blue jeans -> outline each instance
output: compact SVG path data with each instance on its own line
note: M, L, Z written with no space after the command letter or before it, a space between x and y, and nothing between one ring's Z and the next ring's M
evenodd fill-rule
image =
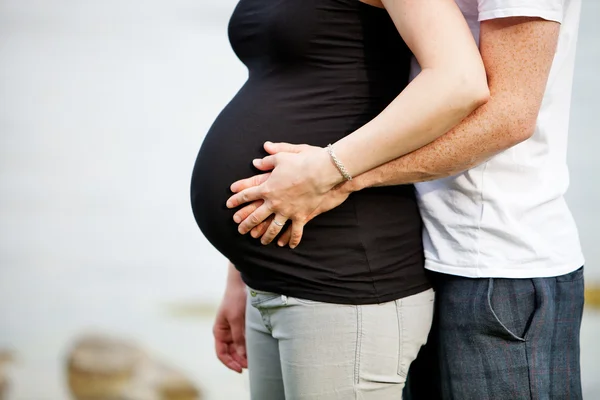
M433 325L428 342L410 368L404 399L416 400L582 400L580 373L580 345L579 340L584 301L583 267L576 271L559 277L526 279L500 279L496 278L474 279L434 273L432 277L436 291L436 307Z

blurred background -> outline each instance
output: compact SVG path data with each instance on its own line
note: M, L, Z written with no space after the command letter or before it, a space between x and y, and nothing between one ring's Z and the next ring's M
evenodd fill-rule
M128 379L130 360L142 356L150 367L141 381L155 381L170 375L172 382L164 382L163 399L170 393L202 393L202 399L248 399L246 377L235 374L219 364L214 355L211 331L212 319L224 286L226 263L197 230L189 205L189 180L196 153L212 121L244 82L247 73L230 48L227 37L227 22L237 0L0 0L0 393L6 380L6 400L57 400L69 398L68 381L73 385L108 376L116 383ZM598 122L600 80L597 67L600 62L600 1L584 0L573 96L569 156L572 179L568 199L578 223L587 261L586 278L590 290L582 330L582 358L585 399L600 399L600 310L594 304L595 287L600 287L600 249L595 243L600 216L600 189L593 172L600 170ZM130 399L160 399L141 386L131 392ZM102 349L110 356L96 366L89 358ZM80 341L87 333L109 335Z

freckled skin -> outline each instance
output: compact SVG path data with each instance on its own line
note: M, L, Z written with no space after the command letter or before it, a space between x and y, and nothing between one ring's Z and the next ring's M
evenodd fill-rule
M448 133L431 143L405 156L383 165L359 176L347 183L352 190L368 187L413 183L437 179L457 174L480 164L497 154L529 138L533 133L558 41L560 24L536 18L514 17L481 22L480 51L485 65L491 97L487 103L479 108Z

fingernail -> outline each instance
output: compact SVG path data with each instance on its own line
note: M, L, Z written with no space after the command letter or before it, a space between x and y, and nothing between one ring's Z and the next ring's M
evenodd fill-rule
M296 247L296 245L291 245L290 243L290 248L293 249L297 248Z
M265 145L269 145L273 143L269 141L267 141L266 140Z
M226 206L227 208L231 208L232 206L232 205L231 201L227 201Z
M251 231L251 236L254 238L258 238L258 232L254 231Z
M260 159L254 159L253 161L253 165L257 167L261 166L262 162L262 160Z
M281 241L278 241L278 246L283 247L284 245L285 244Z
M233 219L235 223L238 223L238 225L241 221L241 219L238 215L234 215Z

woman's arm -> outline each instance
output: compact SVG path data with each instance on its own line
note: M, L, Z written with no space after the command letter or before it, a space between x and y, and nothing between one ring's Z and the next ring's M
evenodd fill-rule
M462 14L453 0L382 0L383 4L393 20L402 37L415 56L423 70L382 113L361 128L335 143L333 147L337 156L353 177L428 144L448 131L478 107L485 103L489 96L484 67L476 43Z
M352 177L360 174L421 147L441 136L479 106L486 102L489 95L483 64L473 37L463 16L453 0L383 0L384 4L401 34L421 65L422 71L390 105L370 122L333 145L335 154ZM293 221L293 242L299 242L304 224L328 191L344 179L325 149L311 149L296 154L280 153L255 161L255 166L262 170L274 169L269 177L257 187L243 190L230 198L226 205L231 208L262 198L265 202L240 223L239 230L243 235L275 213L274 220L261 240L263 244L270 243L288 219ZM232 190L237 191L234 183ZM236 222L240 222L238 213Z

